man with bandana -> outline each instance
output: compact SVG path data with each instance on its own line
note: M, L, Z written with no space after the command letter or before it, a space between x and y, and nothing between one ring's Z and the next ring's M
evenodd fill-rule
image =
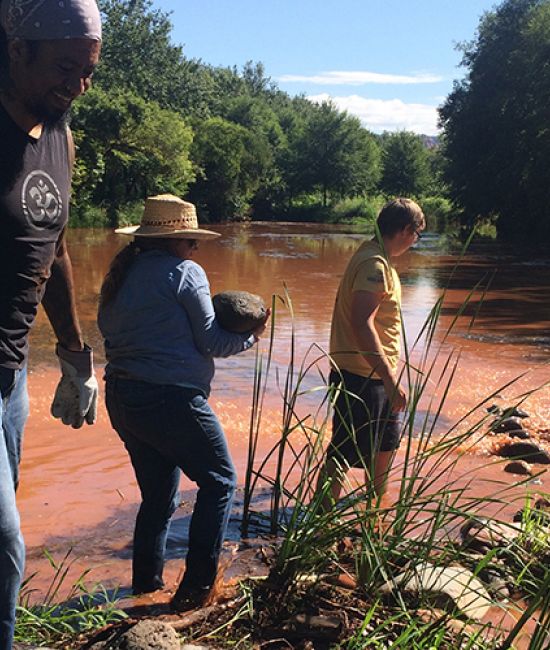
M93 71L98 61L101 43L100 13L94 0L0 0L0 395L0 650L8 650L12 647L17 596L24 569L24 547L15 497L23 429L28 413L26 374L29 332L34 322L38 306L42 302L58 341L56 349L62 373L52 406L52 414L76 428L94 422L96 417L97 383L93 372L92 351L83 341L75 307L71 265L64 239L67 220L74 146L64 118L73 100L89 88Z

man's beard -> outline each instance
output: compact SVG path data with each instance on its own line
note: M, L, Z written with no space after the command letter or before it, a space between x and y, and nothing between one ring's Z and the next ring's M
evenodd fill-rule
M37 119L40 123L51 126L56 126L68 123L68 118L70 110L70 107L63 111L48 107L45 103L41 103L37 101L28 104L27 108Z
M41 124L47 124L53 126L55 126L67 121L67 115L70 109L70 105L65 108L58 108L50 103L48 103L47 95L44 97L28 97L23 100L26 110Z
M69 121L70 113L70 108L64 112L60 115L47 117L44 120L43 124L50 126L57 126L68 125L70 120Z

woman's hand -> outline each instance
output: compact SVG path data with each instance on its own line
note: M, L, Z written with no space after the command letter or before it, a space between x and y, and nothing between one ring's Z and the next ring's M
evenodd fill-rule
M266 312L266 316L262 324L252 331L251 333L254 337L257 342L261 337L265 330L267 325L267 323L271 315L271 308L267 308Z

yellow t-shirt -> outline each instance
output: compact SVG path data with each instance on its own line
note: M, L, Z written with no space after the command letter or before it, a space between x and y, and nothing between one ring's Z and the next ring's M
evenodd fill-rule
M363 290L379 293L383 291L383 297L374 322L385 355L391 367L395 370L399 359L401 328L401 284L396 270L385 256L378 242L370 240L363 243L352 257L341 280L337 294L333 313L330 342L330 355L339 368L361 376L378 378L373 371L373 364L358 349L351 325L351 308L353 292Z

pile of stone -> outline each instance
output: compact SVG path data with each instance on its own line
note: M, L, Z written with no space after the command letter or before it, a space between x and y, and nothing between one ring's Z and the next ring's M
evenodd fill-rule
M550 453L540 444L532 438L524 423L525 419L529 418L529 414L521 408L515 406L502 408L497 405L493 405L486 410L495 416L489 426L490 432L495 435L505 435L510 439L496 448L496 454L503 458L507 458L512 461L504 466L505 471L514 474L528 476L532 476L534 472L532 465L550 465Z

